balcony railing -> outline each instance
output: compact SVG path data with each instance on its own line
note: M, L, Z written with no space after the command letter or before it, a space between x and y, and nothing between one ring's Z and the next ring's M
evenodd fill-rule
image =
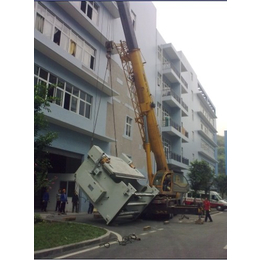
M165 127L170 126L174 127L177 131L181 132L181 126L176 123L169 117L165 117L163 121L162 122L162 126Z
M189 134L185 129L185 128L179 125L175 122L169 117L165 117L162 122L162 126L164 127L171 126L173 127L178 131L188 138L189 138Z
M183 84L188 88L188 84L185 79L181 76L180 78Z
M184 129L186 128L182 127L182 134L186 136L188 139L189 137L189 133Z
M181 104L186 111L188 112L188 107L182 99L181 100Z
M189 159L188 159L184 157L182 157L182 163L187 164L185 165L189 165Z
M169 88L170 89L163 89L162 95L163 97L166 96L171 96L180 104L181 104L184 109L188 112L188 107L185 103L174 91Z
M180 73L174 66L171 62L165 62L163 65L163 69L167 69L171 68L179 78L181 77Z
M173 90L169 89L163 89L162 96L171 96L177 101L179 102L177 103L181 103L181 99Z
M175 153L170 151L169 151L167 152L166 153L166 157L168 160L173 159L171 160L177 161L184 164L189 165L189 159L186 158L181 156L181 155Z
M166 158L168 159L172 159L176 161L181 162L181 155L177 154L173 152L170 151L166 153Z

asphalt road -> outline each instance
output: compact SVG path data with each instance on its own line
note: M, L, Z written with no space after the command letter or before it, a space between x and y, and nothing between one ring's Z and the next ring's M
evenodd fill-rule
M57 255L52 256L52 258L91 259L101 258L102 259L114 258L123 259L125 258L132 259L144 258L149 259L155 258L188 259L192 258L199 259L227 259L227 211L212 213L213 223L209 222L202 224L195 224L194 222L198 217L190 214L189 219L184 218L180 221L180 216L176 216L166 224L162 221L155 221L139 220L132 222L119 222L107 227L102 219L89 219L87 223L106 228L119 234L123 237L128 236L134 233L139 240L132 240L124 245L119 245L115 236L108 241L104 241L108 247L96 245L83 248ZM85 222L85 220L76 219L79 222Z

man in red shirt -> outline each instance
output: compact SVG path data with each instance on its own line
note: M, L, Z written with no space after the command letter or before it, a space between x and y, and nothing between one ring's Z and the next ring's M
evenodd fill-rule
M213 222L211 217L210 214L210 201L206 198L208 197L206 197L203 203L204 204L204 208L206 212L205 218L205 222L207 222L208 217L211 223L212 222Z

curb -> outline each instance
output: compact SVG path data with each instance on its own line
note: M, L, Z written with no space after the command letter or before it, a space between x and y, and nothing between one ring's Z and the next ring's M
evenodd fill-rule
M54 254L62 253L70 250L80 248L85 246L99 243L106 239L110 238L112 235L110 231L106 229L104 229L108 232L106 234L94 239L92 239L76 243L66 245L53 248L46 249L35 251L34 252L34 259L37 258L41 258L48 257Z

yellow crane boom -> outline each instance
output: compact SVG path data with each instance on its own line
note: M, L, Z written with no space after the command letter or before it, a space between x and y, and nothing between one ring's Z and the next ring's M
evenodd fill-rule
M154 109L155 107L150 91L145 72L140 49L139 49L132 23L129 8L124 0L116 3L117 4L124 32L126 38L126 42L121 42L120 44L108 43L106 48L110 49L116 47L121 59L122 64L135 112L136 120L139 126L139 128L143 142L143 146L146 153L147 168L149 184L150 186L155 185L159 190L161 195L176 197L177 192L186 192L188 189L188 184L184 176L169 170L159 129ZM157 167L157 172L153 174L151 152L153 152ZM168 186L165 187L166 182Z

